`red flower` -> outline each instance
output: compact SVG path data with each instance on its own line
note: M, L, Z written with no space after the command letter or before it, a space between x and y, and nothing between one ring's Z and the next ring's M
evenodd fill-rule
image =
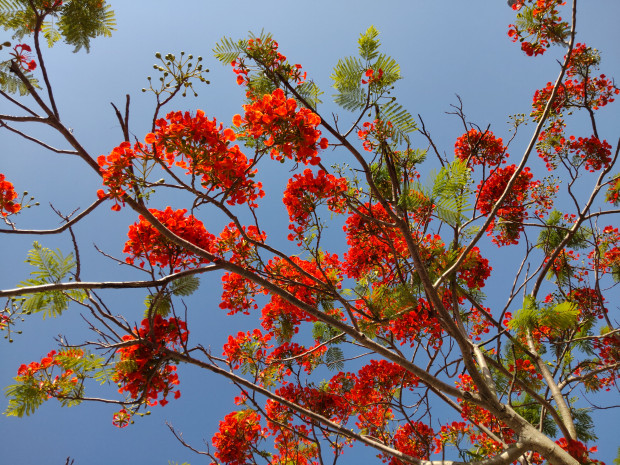
M471 165L477 165L496 166L501 163L505 163L504 159L508 157L501 138L495 138L491 131L486 131L482 133L475 129L472 129L462 136L458 138L455 144L455 153L456 157L463 161L467 161Z
M297 109L297 102L291 98L287 99L282 89L277 88L273 93L264 95L260 100L248 105L244 105L245 116L236 115L233 119L235 126L242 128L245 135L261 140L265 146L271 148L270 153L272 158L281 161L286 158L305 164L317 165L320 161L318 154L318 149L327 147L328 143L326 139L320 139L321 132L315 128L321 123L320 117L306 108Z
M197 266L208 261L171 242L159 233L144 217L140 216L138 222L130 226L128 234L129 239L126 243L123 252L129 255L126 259L127 263L133 264L136 260L140 260L139 266L143 267L146 261L152 266L167 267L173 272ZM157 219L173 233L210 253L215 253L215 236L207 232L202 222L198 220L192 215L186 215L187 209L175 210L168 207L163 211L153 209L149 210Z
M21 204L14 201L18 196L14 189L14 187L12 183L5 180L5 175L0 172L0 214L4 217L14 214L20 211L21 207Z
M36 62L30 58L31 47L26 44L18 44L13 47L13 51L10 55L16 60L23 70L28 72L36 69Z

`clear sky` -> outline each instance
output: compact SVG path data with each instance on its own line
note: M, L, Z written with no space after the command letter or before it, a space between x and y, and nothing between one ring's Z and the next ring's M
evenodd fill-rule
M382 50L400 62L403 77L395 90L400 102L414 115L420 113L442 152L451 153L455 139L463 133L460 121L446 113L461 96L468 119L485 128L490 123L495 134L508 139L507 115L529 112L532 93L557 77L562 50L554 49L542 57L527 58L505 33L515 14L503 0L448 0L324 1L256 1L216 2L209 0L148 0L110 1L118 22L113 37L93 41L91 53L72 54L67 46L54 47L46 56L62 119L93 156L107 153L123 140L110 103L123 104L125 94L131 94L131 132L140 140L148 130L153 107L152 95L139 92L153 72L154 53L181 52L202 55L211 71L211 85L198 87L199 98L178 99L168 109L192 110L200 108L226 125L240 109L244 91L236 85L231 68L220 65L212 56L212 48L221 37L243 38L249 32L270 31L291 63L300 63L324 92L322 114L345 113L331 103L330 73L339 58L356 53L356 38L372 24L381 32ZM202 439L209 441L222 417L233 409L234 388L213 375L179 367L182 397L164 408L154 407L151 415L120 431L111 424L114 407L97 403L61 410L53 399L32 416L21 419L0 417L3 446L0 463L13 464L61 465L69 455L77 465L138 464L167 464L169 460L197 464L209 462L179 445L163 423L167 419L200 449ZM45 229L58 225L48 203L66 212L90 204L101 180L77 158L49 154L3 131L0 136L0 169L18 190L28 190L42 205L19 216L19 227ZM91 337L76 309L56 320L31 317L21 327L25 334L15 336L12 344L1 340L3 356L0 360L0 386L10 384L20 364L39 359L56 346L54 337L60 333L75 343ZM97 255L92 243L109 253L120 257L128 225L136 219L129 209L117 214L103 208L76 229L83 254L83 280L112 280L137 277ZM619 0L581 0L577 39L602 51L602 72L620 78L620 35L616 24L620 15ZM219 308L219 282L203 278L199 292L187 301L194 336L218 353L227 335L251 328L255 321L252 317L227 317ZM69 237L0 237L0 249L4 266L0 272L0 288L14 287L30 270L22 263L35 238L45 246L70 251ZM618 422L613 411L604 411L595 416L601 437L598 458L610 463L616 454ZM125 313L129 319L139 320L144 296L129 292L121 294L103 293L116 312ZM617 141L620 101L600 111L602 137ZM275 170L266 184L267 192L281 192L289 174ZM515 140L510 152L518 156L530 138L527 130ZM350 458L344 457L342 463L349 464L375 453L359 447ZM176 201L175 208L182 207L178 198L157 198L160 208ZM274 222L286 219L284 211L272 211ZM496 286L514 270L499 271ZM58 139L44 130L41 134L54 144ZM220 230L219 218L212 218L214 232ZM100 391L102 396L115 394L113 388ZM414 142L425 148L427 143L419 136ZM6 32L0 32L0 43L10 38ZM0 112L13 111L0 101ZM600 403L619 403L603 396ZM339 162L337 150L328 156Z

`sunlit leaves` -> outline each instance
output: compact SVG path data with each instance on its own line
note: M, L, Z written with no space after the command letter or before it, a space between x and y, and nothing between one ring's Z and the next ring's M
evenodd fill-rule
M30 251L26 262L36 268L31 274L32 278L21 282L19 287L25 287L59 283L66 278L71 279L77 263L72 253L64 256L60 250L53 250L41 246L38 242L34 242L33 247ZM68 308L70 300L82 302L87 297L84 290L69 290L65 291L51 290L28 295L15 300L22 305L22 310L26 313L34 313L43 312L45 316L57 317Z

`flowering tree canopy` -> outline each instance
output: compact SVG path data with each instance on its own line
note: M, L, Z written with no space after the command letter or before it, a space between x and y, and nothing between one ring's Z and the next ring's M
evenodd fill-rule
M70 307L80 308L95 337L72 345L65 339L38 361L24 360L7 392L9 416L27 416L51 398L67 406L98 400L116 406L109 414L115 427L125 428L154 406L172 408L184 390L179 365L214 373L236 386L235 410L223 417L204 454L215 464L336 464L355 443L367 446L378 459L391 465L448 463L577 465L599 463L590 403L574 394L582 391L612 406L606 391L618 392L620 357L617 296L620 277L620 173L617 165L620 141L606 140L599 130L600 111L620 93L613 80L599 72L600 52L576 40L577 0L510 0L516 17L507 34L528 55L542 61L551 46L564 49L556 76L533 94L530 115L513 117L508 137L468 121L461 104L454 107L464 129L443 153L420 117L416 118L390 94L401 78L399 64L381 49L378 30L371 26L358 37L358 55L340 59L332 73L335 101L354 121L347 129L319 108L321 92L307 69L288 60L269 33L242 39L223 38L214 50L216 59L231 69L231 79L245 90L245 100L227 122L203 112L162 109L207 80L201 57L156 54L161 79L148 81L155 102L150 131L136 136L129 126L129 97L124 112L113 106L122 132L106 154L93 154L62 121L40 42L60 42L88 50L91 38L112 33L115 17L105 0L0 0L0 24L15 40L0 49L0 126L55 154L71 154L102 181L77 212L58 214L64 224L55 230L20 229L19 220L35 202L17 194L12 179L0 173L0 209L3 244L18 235L68 234L73 251L52 250L36 241L27 259L33 271L13 289L0 290L5 305L0 314L0 328L10 340L28 314L60 317ZM90 263L80 254L78 225L89 222L95 209L110 215L132 212L124 248L104 256L138 278L120 281L86 281ZM192 335L191 309L183 299L199 291L200 279L220 281L219 311L254 316L255 327L231 335L220 349ZM139 310L108 304L100 289L139 290L145 299ZM290 168L290 180L275 199L264 178L280 162ZM269 211L279 208L288 219L279 237L266 233ZM505 268L514 279L488 297L484 294L488 278ZM54 149L32 128L48 125L69 149ZM521 154L509 146L528 121L532 139ZM107 399L93 397L88 390L98 383L110 387ZM575 115L586 115L588 124L572 125ZM513 260L493 259L508 249ZM214 227L214 217L225 219L223 227ZM195 449L173 430L183 445Z

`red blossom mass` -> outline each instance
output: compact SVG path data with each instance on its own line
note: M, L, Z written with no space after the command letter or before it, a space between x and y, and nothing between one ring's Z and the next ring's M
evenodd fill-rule
M5 175L0 172L0 214L4 217L19 212L21 208L21 204L14 201L19 195L15 192L13 184L5 179Z

